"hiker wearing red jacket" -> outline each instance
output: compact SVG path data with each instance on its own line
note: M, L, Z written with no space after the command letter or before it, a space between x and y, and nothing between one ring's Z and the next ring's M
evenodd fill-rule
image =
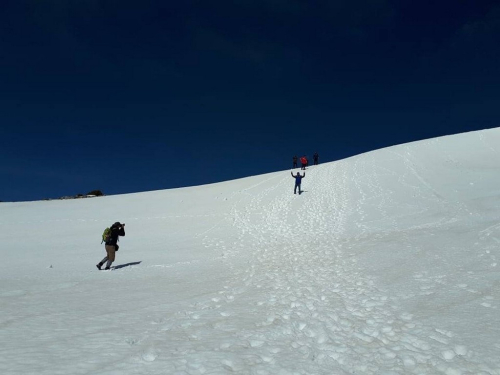
M300 159L301 163L301 170L305 170L307 165L307 158L304 156L303 155Z

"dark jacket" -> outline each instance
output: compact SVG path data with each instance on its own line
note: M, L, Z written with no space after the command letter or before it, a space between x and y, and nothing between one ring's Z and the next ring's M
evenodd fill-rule
M109 237L109 240L104 243L107 245L117 246L118 238L120 236L125 236L124 226L119 227L115 227L113 226L109 229L111 229L111 233Z

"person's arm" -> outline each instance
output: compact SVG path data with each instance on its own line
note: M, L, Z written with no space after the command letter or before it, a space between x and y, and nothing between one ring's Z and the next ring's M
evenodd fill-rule
M122 225L119 232L119 236L125 236L125 233L124 228L125 224L122 224Z
M291 172L291 176L294 177L295 177L293 174L292 170Z
M302 176L303 179L305 176L305 171Z

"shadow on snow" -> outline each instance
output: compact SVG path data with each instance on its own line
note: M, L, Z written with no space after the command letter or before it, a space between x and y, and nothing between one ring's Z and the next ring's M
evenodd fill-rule
M126 267L140 264L143 261L138 261L136 262L132 262L124 264L118 265L113 267L114 270Z

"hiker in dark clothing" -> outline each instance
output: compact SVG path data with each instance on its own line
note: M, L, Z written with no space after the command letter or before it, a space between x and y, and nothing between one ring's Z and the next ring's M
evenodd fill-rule
M295 154L295 156L293 156L293 168L297 168L298 166L297 164L298 158Z
M294 194L296 194L297 187L299 191L299 195L300 195L302 191L301 190L301 181L305 176L305 171L302 176L298 171L296 175L294 175L292 171L291 173L292 177L296 178L295 179L295 183Z
M319 156L317 152L315 152L313 156L313 159L314 165L318 165L319 160Z
M110 228L110 232L106 240L105 244L105 248L107 255L103 260L96 265L96 266L100 271L105 262L106 262L105 270L109 270L112 263L115 259L115 252L118 251L119 247L117 243L119 236L125 236L124 228L125 224L122 224L116 221Z

